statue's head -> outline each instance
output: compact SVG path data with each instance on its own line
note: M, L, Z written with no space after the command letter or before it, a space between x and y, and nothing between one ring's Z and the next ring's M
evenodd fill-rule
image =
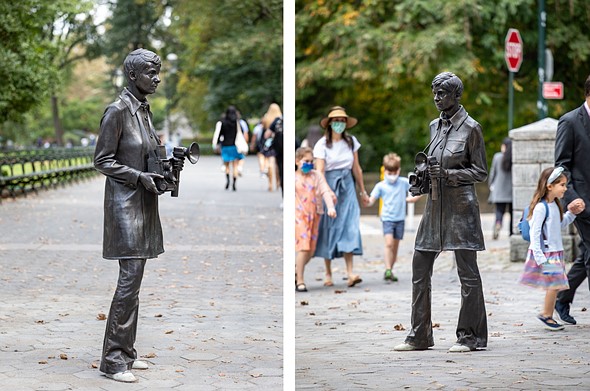
M136 83L137 81L137 77L148 69L153 67L159 73L161 65L161 60L159 56L153 52L146 49L141 48L135 50L128 54L124 61L123 67L125 76L129 84Z
M459 102L463 92L463 84L459 77L450 72L443 72L435 77L432 82L432 90L434 97L434 101L436 106L439 111L446 112L447 114L456 112L459 106Z
M464 89L463 84L460 78L451 72L444 72L439 74L433 79L432 84L432 89L443 89L448 92L451 92L458 101L461 97Z

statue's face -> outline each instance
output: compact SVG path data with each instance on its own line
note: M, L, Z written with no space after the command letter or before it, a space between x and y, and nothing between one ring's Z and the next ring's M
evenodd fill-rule
M141 93L146 95L153 94L156 90L161 80L159 79L160 66L152 63L147 63L143 68L135 77L135 84L137 88Z
M457 105L457 99L453 93L441 87L438 87L434 89L433 88L434 102L436 106L439 111L446 111L452 108Z

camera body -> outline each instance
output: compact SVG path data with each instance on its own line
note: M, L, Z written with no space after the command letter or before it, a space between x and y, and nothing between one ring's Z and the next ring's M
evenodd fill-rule
M432 180L428 172L428 167L438 164L436 156L428 156L423 152L419 152L415 158L415 168L414 173L409 173L408 178L410 185L410 193L415 196L431 193L431 198L434 200L438 199L438 184L437 180Z
M177 197L180 183L180 169L174 168L173 159L183 159L187 158L192 164L196 164L200 155L200 149L197 143L192 143L189 148L179 147L174 147L173 152L173 157L167 158L165 146L159 145L154 151L154 153L149 155L147 163L147 168L148 172L159 174L164 178L154 178L154 182L157 188L161 192L165 192L170 191L172 197Z

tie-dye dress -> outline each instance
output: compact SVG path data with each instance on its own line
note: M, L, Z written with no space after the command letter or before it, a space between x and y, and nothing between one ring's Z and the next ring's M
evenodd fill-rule
M332 198L333 193L326 182L322 174L314 170L307 174L303 174L299 171L296 172L295 179L295 227L296 251L309 251L313 254L316 248L320 217L323 212L322 198L326 204L327 208L333 208L334 204Z

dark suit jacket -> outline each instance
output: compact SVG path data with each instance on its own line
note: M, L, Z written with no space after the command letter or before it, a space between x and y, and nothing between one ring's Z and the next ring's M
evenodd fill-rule
M563 166L569 179L568 189L564 195L565 206L575 199L582 198L586 205L586 209L577 216L576 220L584 220L587 232L582 235L588 240L590 239L590 154L590 119L583 105L565 114L559 119L556 136L555 147L555 166Z

